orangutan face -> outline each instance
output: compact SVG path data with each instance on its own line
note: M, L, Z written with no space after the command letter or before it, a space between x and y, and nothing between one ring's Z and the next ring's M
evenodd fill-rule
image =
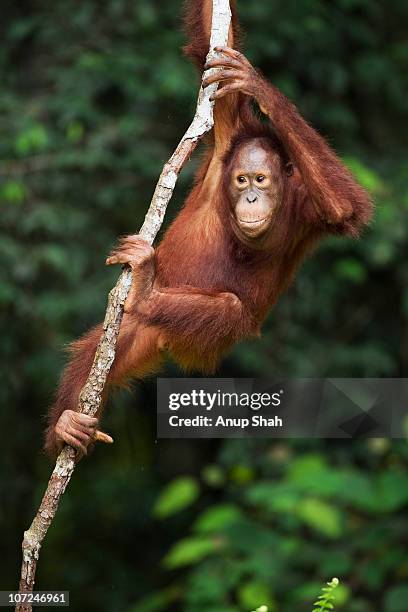
M278 154L269 147L260 139L254 139L244 144L235 155L231 171L229 191L234 217L239 230L245 237L255 239L267 232L279 207L283 197L284 177L281 160Z

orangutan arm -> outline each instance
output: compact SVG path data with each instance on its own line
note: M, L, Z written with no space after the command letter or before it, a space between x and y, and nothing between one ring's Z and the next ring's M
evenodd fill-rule
M207 67L222 67L221 72L204 80L204 86L216 81L226 84L214 94L214 99L219 99L228 94L240 91L255 99L263 113L268 116L291 161L299 171L310 201L314 205L320 222L332 225L335 232L357 235L359 231L370 219L372 211L372 203L366 191L357 183L325 140L302 117L295 106L279 90L260 75L243 55L234 49L224 47L219 49L223 58L208 62Z

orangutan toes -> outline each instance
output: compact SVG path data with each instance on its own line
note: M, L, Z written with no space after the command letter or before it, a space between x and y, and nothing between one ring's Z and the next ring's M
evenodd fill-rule
M73 447L78 452L80 457L86 455L89 444L97 440L112 444L113 440L109 435L97 430L98 419L94 417L71 410L65 410L61 415L55 427L55 432L58 443L61 447L65 443Z

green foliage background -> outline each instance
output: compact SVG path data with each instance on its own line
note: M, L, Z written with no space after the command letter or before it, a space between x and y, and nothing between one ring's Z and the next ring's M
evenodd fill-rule
M189 122L195 105L197 79L180 52L180 0L83 0L79 1L3 0L1 9L0 94L1 320L0 589L15 589L19 572L21 536L40 500L50 467L40 450L44 416L64 361L62 346L100 319L117 271L104 268L104 258L119 234L138 231L160 170ZM155 379L136 384L132 394L117 394L106 413L106 429L116 437L115 446L100 448L79 467L43 548L38 574L38 588L71 590L72 610L237 612L265 604L280 612L309 610L322 582L336 574L343 579L338 606L348 612L405 612L408 608L408 564L406 552L408 486L406 441L371 440L352 443L337 441L155 441ZM249 58L296 102L306 117L334 144L364 186L371 190L377 205L376 219L362 241L328 240L303 269L296 282L267 321L262 339L242 344L222 363L220 376L407 376L408 367L408 283L407 76L408 44L405 38L408 6L404 0L302 0L241 2L240 13L247 33L246 48ZM180 179L169 216L174 215L189 186L195 163L190 164ZM176 366L169 364L165 373L179 375Z

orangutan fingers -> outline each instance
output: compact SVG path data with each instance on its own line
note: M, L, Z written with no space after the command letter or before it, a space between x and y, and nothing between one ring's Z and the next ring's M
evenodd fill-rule
M211 101L213 101L221 98L228 94L233 92L242 90L243 85L243 81L235 81L234 83L228 84L217 90L210 98Z
M206 87L212 83L221 82L231 79L238 79L243 76L242 71L230 69L226 69L215 73L207 77L203 81L203 87Z
M242 64L240 61L227 57L219 57L208 61L204 66L204 70L207 70L211 68L224 68L222 67L231 68L242 69Z
M222 47L215 47L215 52L224 54L233 59L236 61L240 62L242 64L251 65L250 63L244 55L238 51L229 47L224 47L220 46Z

